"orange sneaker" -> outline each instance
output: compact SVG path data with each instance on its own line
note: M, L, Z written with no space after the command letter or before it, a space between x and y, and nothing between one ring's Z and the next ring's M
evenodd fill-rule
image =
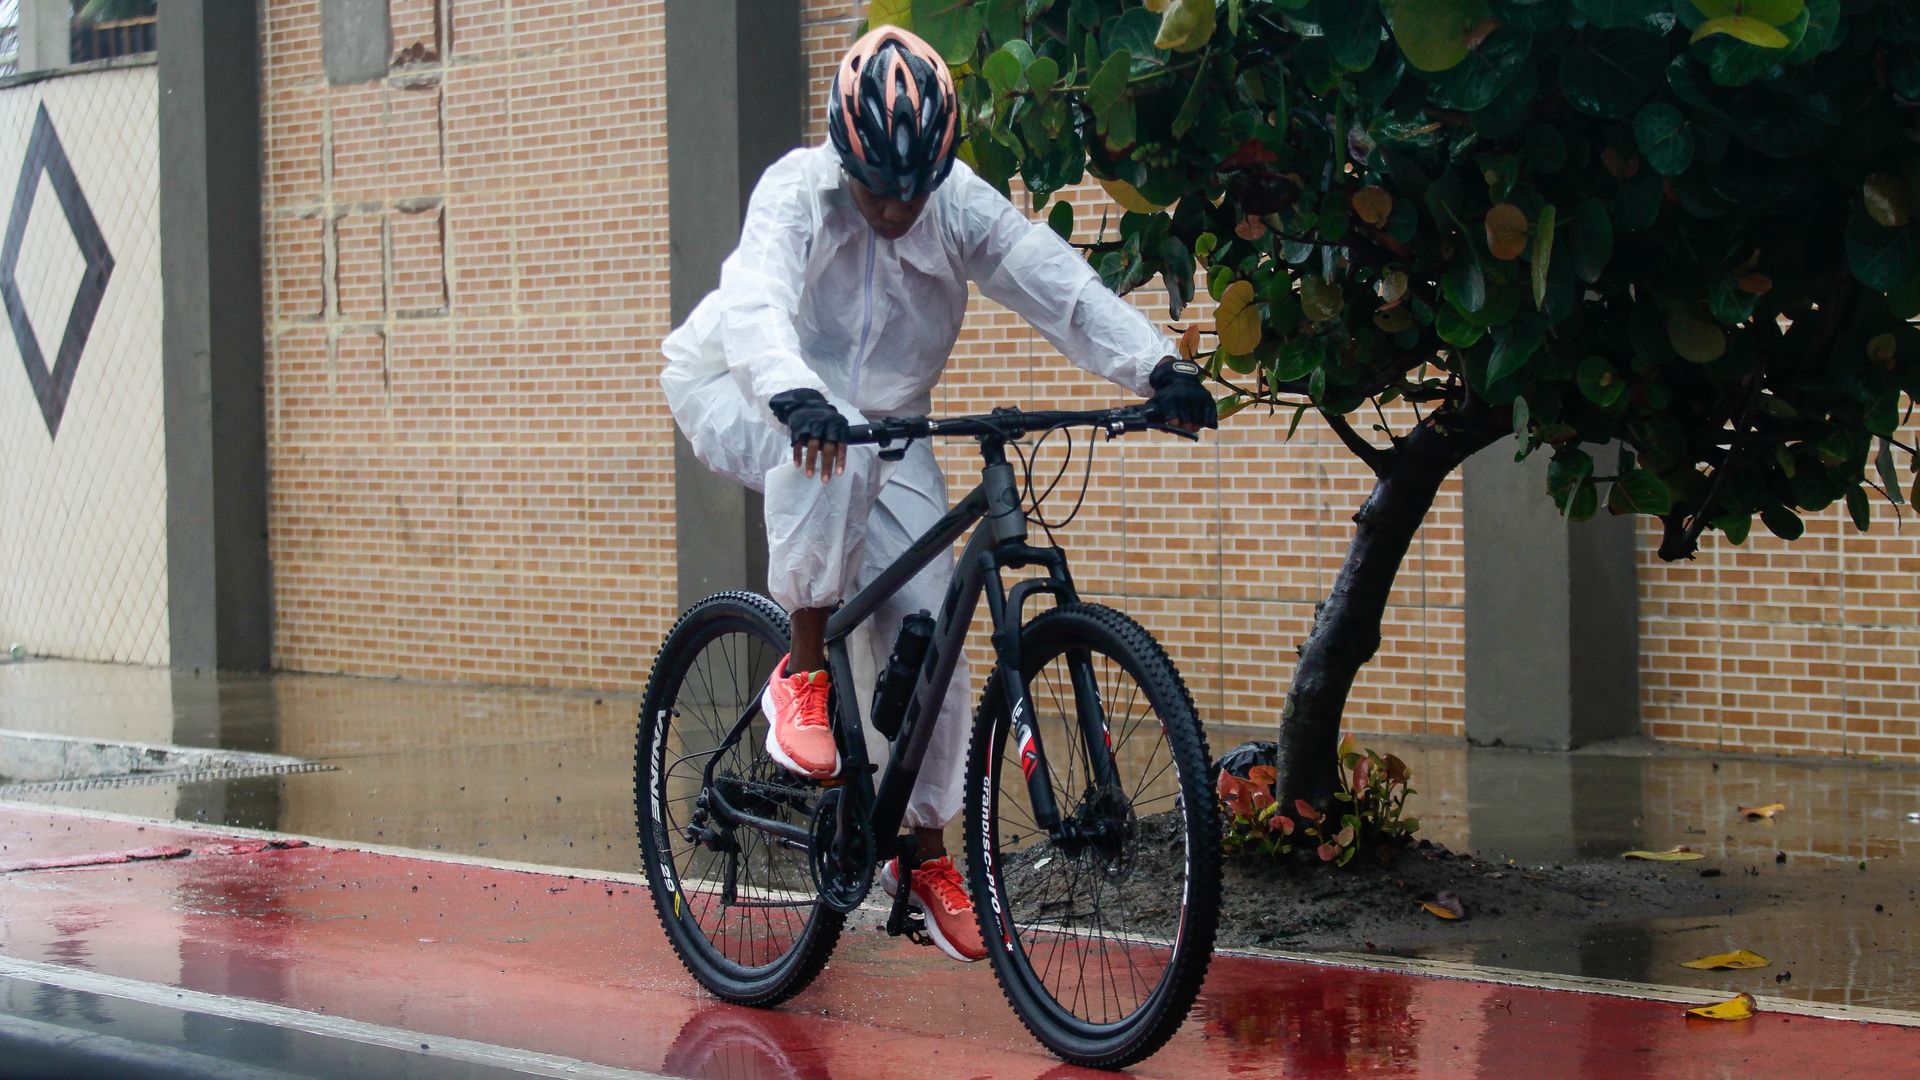
M925 861L912 875L911 891L912 905L924 913L927 932L935 944L949 956L962 962L974 962L985 958L987 954L980 933L974 906L950 857ZM899 861L896 857L884 865L880 874L881 887L889 896L896 895L899 883Z
M827 671L787 675L790 654L777 663L760 706L770 721L765 746L769 754L785 768L798 775L814 779L826 779L837 775L839 768L837 750L827 713L830 686Z

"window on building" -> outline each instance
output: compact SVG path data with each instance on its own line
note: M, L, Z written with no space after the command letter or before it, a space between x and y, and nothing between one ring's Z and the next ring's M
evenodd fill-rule
M9 76L17 73L19 56L19 0L0 0L0 77Z
M156 46L157 0L75 0L71 34L70 61L76 63L155 52Z

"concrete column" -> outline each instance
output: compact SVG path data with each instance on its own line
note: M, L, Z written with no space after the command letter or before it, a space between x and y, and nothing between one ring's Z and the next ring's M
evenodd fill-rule
M720 264L735 246L746 203L761 172L782 154L803 143L805 108L812 99L802 55L799 0L666 0L670 223L672 256L671 313L677 325L717 283ZM766 589L766 555L760 496L701 466L682 437L676 435L677 570L682 607L712 592L735 588Z
M1512 462L1514 443L1505 440L1470 459L1464 467L1466 646L1465 721L1470 742L1559 751L1638 733L1637 608L1633 518L1602 513L1584 524L1564 521L1545 492L1548 453L1540 450L1523 463Z
M159 143L169 595L172 662L176 670L263 669L270 665L273 630L267 537L267 474L263 380L258 39L255 4L171 0L161 5L158 29Z
M19 25L17 70L22 73L50 70L66 67L71 61L71 35L73 8L70 0L21 0L18 11Z

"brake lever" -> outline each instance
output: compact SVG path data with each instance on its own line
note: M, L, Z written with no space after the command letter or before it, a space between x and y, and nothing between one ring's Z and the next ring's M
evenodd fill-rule
M1196 442L1201 441L1198 433L1164 423L1149 421L1147 425L1149 429L1168 433Z

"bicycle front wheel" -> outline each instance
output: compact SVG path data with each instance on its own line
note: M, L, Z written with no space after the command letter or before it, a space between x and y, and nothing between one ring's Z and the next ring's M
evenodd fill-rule
M1010 1004L1035 1037L1069 1062L1118 1069L1151 1055L1171 1037L1193 1005L1211 956L1219 908L1221 828L1210 784L1208 751L1189 693L1163 650L1142 627L1117 610L1075 603L1039 615L1022 630L1021 654L1041 759L1030 764L1047 770L1062 826L1040 828L1001 689L989 685L976 720L968 770L967 839L972 889L988 954Z
M773 667L788 649L788 617L778 605L754 593L712 595L689 609L670 632L651 672L640 717L635 766L636 818L652 898L669 941L690 973L716 996L739 1005L774 1005L804 988L825 965L845 918L817 901L806 846L746 827L729 827L712 812L715 794L742 812L783 824L806 826L821 798L819 786L786 773L764 750L767 720L756 707Z

